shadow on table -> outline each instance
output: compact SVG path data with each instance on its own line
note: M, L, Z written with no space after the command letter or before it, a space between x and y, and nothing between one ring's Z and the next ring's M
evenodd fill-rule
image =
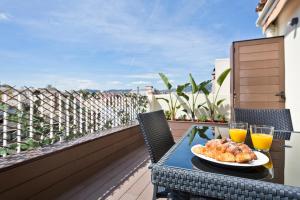
M191 161L194 169L197 169L206 172L215 173L225 175L233 176L251 179L257 180L261 180L267 178L269 179L273 177L273 169L268 169L263 166L246 168L241 168L226 166L226 167L222 165L203 160L195 156L191 159Z

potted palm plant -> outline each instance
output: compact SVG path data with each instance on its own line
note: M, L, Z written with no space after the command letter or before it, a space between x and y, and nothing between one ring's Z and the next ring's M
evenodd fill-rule
M205 103L197 103L198 98L200 93L203 89L204 85L206 85L211 81L206 81L202 82L198 85L195 81L192 75L193 74L189 74L189 83L184 84L177 87L177 91L176 91L179 98L180 103L183 108L183 112L184 112L191 117L189 118L193 121L196 121L196 113L197 109L201 108L204 104ZM191 85L191 96L187 95L184 91L185 88L190 85ZM181 100L184 99L185 101Z
M216 80L216 84L218 88L216 93L212 93L209 88L209 84L211 83L211 80L204 81L198 84L196 82L192 74L189 74L189 80L187 83L179 85L175 88L170 82L166 75L159 73L159 75L167 89L167 95L163 95L159 97L156 97L156 99L164 101L167 105L167 109L165 109L166 118L170 120L169 124L175 137L181 137L184 132L193 124L211 124L223 126L226 125L225 115L220 112L220 107L224 103L225 99L220 99L219 97L220 89L230 72L230 69L226 69ZM181 111L181 112L176 120L177 111Z
M160 100L162 100L166 102L169 110L165 112L167 119L175 120L176 116L176 112L177 110L180 106L178 103L178 98L177 100L176 94L174 91L172 84L171 85L170 81L166 75L162 73L159 73L159 75L165 86L167 90L168 98L159 97L155 99Z
M224 70L217 79L217 82L218 88L217 92L212 94L207 90L205 88L205 84L202 90L205 96L206 101L205 105L202 106L207 112L208 113L209 121L216 122L214 121L218 121L225 122L226 120L219 111L219 107L223 104L226 99L219 99L219 93L222 86L226 78L229 74L231 70L229 67L228 69ZM209 98L210 93L212 95L212 99Z

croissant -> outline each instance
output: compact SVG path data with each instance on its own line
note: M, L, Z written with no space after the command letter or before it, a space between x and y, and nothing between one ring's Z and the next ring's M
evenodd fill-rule
M225 162L229 162L246 163L257 159L257 157L255 153L245 144L236 143L232 141L229 139L214 139L209 141L208 141L204 147L199 147L199 148L195 150L197 154L198 153L217 160L220 161Z

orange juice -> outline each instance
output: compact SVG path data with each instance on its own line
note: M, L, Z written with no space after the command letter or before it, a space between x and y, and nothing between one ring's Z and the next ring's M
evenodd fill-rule
M258 150L269 151L270 148L272 144L273 136L269 134L253 133L251 135L252 141L254 148Z
M268 169L272 169L273 167L272 159L270 153L266 153L265 155L267 155L269 159L269 162L268 163L263 166Z
M243 143L245 140L247 132L247 130L243 129L229 129L229 132L231 140L238 143Z
M273 164L271 158L268 163L263 166L268 169L272 169L273 168Z

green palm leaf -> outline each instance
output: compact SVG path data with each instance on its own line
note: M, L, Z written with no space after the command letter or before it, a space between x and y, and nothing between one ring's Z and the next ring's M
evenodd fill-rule
M221 105L225 100L226 99L222 99L217 101L217 106Z
M187 101L189 101L189 96L184 93L180 93L179 95L177 92L178 96L182 97Z
M197 108L199 109L200 108L207 103L205 102L201 104L199 104Z
M202 138L208 140L210 139L206 134L207 129L208 131L208 127L204 127L202 128L198 128L198 135Z
M193 141L197 132L197 127L194 127L191 131L189 137L190 137L189 140L189 144L190 146Z
M206 80L208 81L204 81L199 84L199 88L207 97L209 94L209 92L206 87L211 81L212 80Z
M178 84L176 91L177 95L182 97L185 98L186 101L189 101L189 96L184 93L183 91L188 85L189 87L189 83L185 83L187 84L179 85Z
M226 69L223 73L222 71L222 74L218 77L217 82L219 86L222 86L223 83L226 78L230 72L232 70L230 68Z
M169 103L169 100L165 98L155 98L158 100L163 100L167 103Z
M190 83L192 87L192 93L194 94L198 92L199 90L199 89L193 77L192 78L192 74L189 74L190 82Z
M209 111L209 108L207 106L203 106L203 108L207 111Z
M190 85L190 83L186 83L182 85L178 85L176 91L178 93L182 93L186 87Z
M172 86L169 80L165 74L161 73L159 73L159 75L163 82L169 91L170 89L171 91Z

